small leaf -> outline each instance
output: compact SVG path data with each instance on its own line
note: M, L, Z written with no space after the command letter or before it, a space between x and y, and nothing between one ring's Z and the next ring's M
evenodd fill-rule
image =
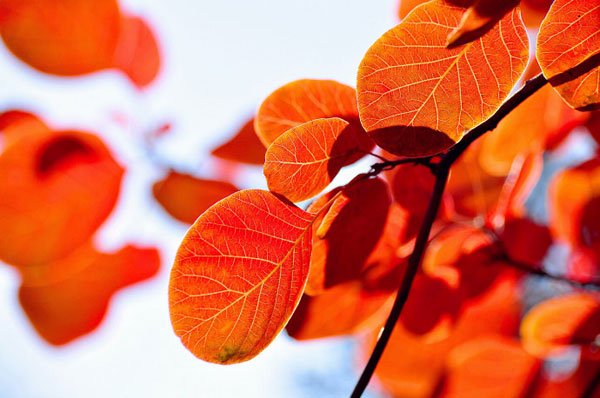
M497 25L478 40L453 49L445 49L446 37L458 23L464 9L439 0L430 2L417 7L398 25L383 35L368 51L359 67L358 80L358 103L362 125L380 147L392 153L405 156L417 156L437 153L446 149L462 138L465 132L487 119L502 103L519 79L528 61L528 48L526 31L517 11L509 12Z
M537 224L531 220L524 218L511 218L505 221L503 230L500 237L503 248L510 259L531 266L532 268L541 267L542 262L545 257L548 250L553 242L549 229L545 226Z
M592 351L592 345L600 331L600 296L591 292L589 293L574 293L556 297L543 301L531 309L525 316L522 323L520 332L525 348L534 355L541 357L557 354L564 351L568 345L576 344L581 346L585 350Z
M251 119L245 123L235 136L231 140L212 150L211 154L219 158L231 161L256 165L263 165L265 160L265 155L266 149L260 141L254 129L254 119Z
M23 269L23 281L19 291L19 300L29 319L40 335L49 343L55 345L63 345L97 328L106 313L110 299L116 291L130 285L152 277L158 270L160 263L159 253L156 249L144 249L133 246L127 246L114 253L102 253L95 250L90 243L83 245L67 257L55 262Z
M159 72L161 64L161 56L157 41L152 30L144 20L138 17L132 16L123 16L121 19L120 34L114 55L114 61L115 66L125 73L134 85L141 89L150 84L157 76Z
M26 266L49 262L64 256L89 239L112 211L116 203L124 170L113 158L109 150L101 140L92 134L74 131L55 131L35 129L14 134L15 138L0 155L0 217L0 258L8 263L20 266Z
M355 161L364 155L366 140L361 139L362 131L357 130L344 120L337 118L318 119L302 124L287 131L276 139L268 149L265 158L264 172L270 190L283 195L293 202L303 201L316 195L329 185L342 167Z
M545 76L568 104L575 109L586 110L598 109L600 105L600 93L598 89L598 81L600 77L600 67L595 66L598 62L598 54L600 54L600 36L598 26L600 26L600 0L555 0L541 26L537 40L537 59Z
M178 251L171 274L169 290L169 304L173 328L185 346L197 357L210 362L228 364L246 361L260 353L281 331L297 306L305 286L309 270L312 228L315 216L302 210L273 193L259 190L248 190L238 192L219 202L201 215L188 232Z
M193 224L200 215L212 205L239 190L229 182L201 179L192 176L171 171L165 178L155 183L152 189L154 197L167 212L174 218L182 222L189 224Z
M320 80L302 79L287 84L278 89L263 101L257 113L255 120L255 130L263 144L267 147L278 137L286 131L301 124L317 119L324 118L338 117L359 126L355 90L349 86L330 80Z

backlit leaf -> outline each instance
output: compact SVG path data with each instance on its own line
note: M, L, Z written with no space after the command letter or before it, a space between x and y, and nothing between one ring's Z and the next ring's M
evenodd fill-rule
M568 104L577 109L586 110L597 109L600 105L600 92L597 87L600 77L600 67L592 68L597 59L600 52L600 0L555 0L541 26L537 40L537 59L545 76Z
M227 182L221 181L201 179L192 176L171 171L165 178L155 183L152 188L154 197L169 214L174 218L184 223L193 224L200 215L211 206L220 200L238 191L238 188Z
M358 126L358 112L356 102L356 92L352 87L330 80L321 80L303 79L286 84L275 91L263 101L256 115L254 127L261 141L267 147L278 137L289 129L313 120L323 118L338 117Z
M124 169L113 159L109 150L100 139L91 134L74 131L44 131L34 130L20 133L19 138L11 142L0 155L0 249L0 258L8 263L23 266L49 262L64 256L89 239L113 209L117 200Z
M248 190L238 192L219 202L202 214L188 232L179 249L171 274L169 290L169 304L173 328L184 344L195 356L210 362L228 364L249 360L263 350L278 334L290 318L300 299L308 276L311 247L312 226L315 216L300 209L284 199L270 192L258 190Z
M293 202L303 201L316 195L329 185L342 167L355 161L364 155L364 151L369 151L369 147L360 135L365 134L340 118L329 118L327 119L318 119L302 124L287 131L276 139L269 147L265 156L264 172L270 190L283 195Z
M531 353L537 356L543 357L561 352L569 345L580 345L585 350L592 351L591 345L600 333L600 296L591 292L589 293L574 293L556 297L544 301L538 304L527 313L522 321L520 333L525 348Z
M368 51L359 67L358 80L358 104L362 124L379 146L392 153L407 156L416 156L436 153L446 149L462 138L465 132L489 117L509 94L524 70L528 60L527 35L517 10L510 12L492 29L481 38L468 44L451 49L445 49L446 36L457 26L464 9L439 0L430 2L417 7L398 25L383 35Z
M102 253L97 251L89 244L85 244L65 258L55 262L22 269L23 279L19 292L19 300L29 319L40 335L49 343L55 345L65 344L95 329L101 322L106 312L110 299L116 291L130 285L152 277L158 270L160 263L159 255L157 249L146 249L128 245L115 253Z
M219 158L236 162L245 163L255 165L262 165L265 160L265 148L258 138L254 129L254 119L251 119L245 123L235 136L231 140L212 150L211 154Z
M358 279L366 264L368 258L376 246L385 229L390 203L390 195L386 184L383 180L377 178L356 181L343 189L341 194L336 201L347 200L343 207L331 207L327 214L318 218L314 225L313 245L310 274L307 286L307 293L313 295L321 293L324 289L332 287L343 282ZM314 213L324 205L338 190L334 190L318 199L306 210ZM320 220L331 216L332 220L324 235L318 236L321 225Z

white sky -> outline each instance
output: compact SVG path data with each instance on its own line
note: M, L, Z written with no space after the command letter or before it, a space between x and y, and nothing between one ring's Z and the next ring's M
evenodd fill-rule
M121 291L113 300L107 317L98 331L60 350L49 346L36 335L17 303L18 277L12 268L0 265L0 397L112 397L116 396L173 397L255 397L347 396L357 376L350 341L341 339L299 344L282 335L264 353L248 363L224 367L205 363L192 356L173 334L168 316L167 299L168 270L186 227L173 222L151 201L149 187L161 173L145 157L135 134L164 121L173 121L174 131L161 142L161 155L183 168L209 177L212 165L206 153L227 137L273 89L298 78L331 78L354 86L357 67L366 50L377 38L396 23L396 0L290 0L184 1L122 0L123 7L150 20L162 44L164 67L160 80L140 96L118 72L105 72L82 78L66 79L43 75L21 64L0 45L0 110L15 107L33 110L57 128L77 127L97 132L111 145L120 161L129 167L118 208L96 238L100 246L110 250L131 241L158 245L164 254L161 274L150 282ZM260 170L239 176L237 184L243 187L264 187ZM116 110L133 120L130 130L117 125L111 117Z

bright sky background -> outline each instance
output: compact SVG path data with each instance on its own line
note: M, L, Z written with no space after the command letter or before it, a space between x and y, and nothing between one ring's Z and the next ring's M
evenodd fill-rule
M56 128L74 127L97 132L110 144L121 163L129 166L118 207L97 237L98 245L107 250L118 248L127 242L156 245L162 249L163 267L159 276L149 282L121 291L113 300L107 316L99 330L63 348L50 347L36 335L19 306L17 298L18 276L12 268L0 265L0 397L304 397L346 396L352 389L358 373L351 339L338 339L299 344L282 335L267 350L251 362L226 367L204 363L190 354L173 334L168 316L167 297L168 274L176 248L187 227L170 220L150 197L150 185L162 174L145 156L138 138L140 132L166 121L173 122L174 130L160 143L161 156L184 169L209 178L213 166L207 152L227 138L270 92L287 82L301 78L331 78L354 86L357 66L369 46L396 22L397 0L286 0L188 1L122 0L123 8L148 19L162 44L164 69L158 81L142 94L137 93L124 77L116 72L105 72L82 78L66 79L44 75L25 66L0 46L0 110L18 107L35 111ZM260 170L241 175L236 182L241 187L264 187ZM133 121L128 129L114 121L115 111Z

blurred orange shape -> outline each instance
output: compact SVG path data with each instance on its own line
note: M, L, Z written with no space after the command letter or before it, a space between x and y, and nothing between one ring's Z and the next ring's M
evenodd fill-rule
M330 80L324 80L303 79L286 84L275 91L264 100L257 112L254 127L262 143L267 147L278 137L286 131L292 128L315 119L336 117L341 118L354 125L360 127L356 102L356 92L352 87Z
M488 398L521 397L525 396L531 383L535 378L540 366L539 361L524 350L518 341L511 338L498 335L490 335L476 338L453 348L448 355L443 384L439 398L446 397L477 398L484 397Z
M600 26L600 0L555 0L541 26L537 40L537 51L536 56L544 75L567 103L575 109L586 110L598 109L600 105L600 93L598 89L598 79L600 79L600 67L595 66L600 52L600 35L598 35L598 26Z
M219 158L236 162L254 165L262 165L265 160L265 155L266 149L259 139L254 129L254 119L249 119L242 127L233 138L220 146L212 150L211 154Z
M0 155L0 214L0 258L7 263L23 266L45 263L61 258L89 239L112 211L116 203L124 170L114 159L109 150L99 138L91 134L75 131L34 130L19 132L19 137L10 143Z
M275 140L268 148L265 157L264 173L270 190L283 195L293 202L298 202L311 198L325 189L343 167L354 162L370 150L372 144L361 129L357 129L341 118L327 118L314 120L289 129Z
M543 301L532 308L525 316L522 322L520 332L523 343L528 352L543 358L547 356L561 353L570 345L579 345L583 350L582 355L595 355L599 360L598 347L592 347L600 333L600 296L593 292L585 293L581 292L563 295Z
M139 88L143 88L152 82L157 76L159 72L161 64L161 57L158 44L153 32L144 20L138 17L123 16L121 19L121 26L119 40L114 55L114 65L125 73L133 83Z
M378 243L386 225L391 200L387 185L383 180L376 178L356 181L344 188L341 195L327 213L319 216L313 226L313 248L311 256L311 266L309 278L306 289L307 294L313 295L321 293L324 289L332 287L343 282L358 279L362 272L370 255ZM322 208L339 190L335 190L320 197L308 207L307 211L315 212ZM320 237L318 232L324 219L332 220L324 234ZM344 206L336 206L336 204L343 200Z
M0 6L0 35L11 52L23 61L34 68L46 73L64 76L81 75L112 67L112 59L120 33L120 15L117 0L64 0L58 3L54 0L34 0L30 1L14 0L3 0Z
M215 203L240 190L228 182L221 181L201 179L174 171L170 171L168 175L161 180L154 183L152 189L154 197L161 206L174 218L182 222L189 224L193 224L200 215Z
M19 292L19 300L29 319L41 337L53 345L63 345L92 331L98 327L105 315L111 297L119 290L127 286L147 279L155 275L159 268L160 260L158 250L151 248L140 248L128 245L114 253L102 253L95 250L89 242L61 260L37 266L22 269L23 279Z
M528 41L526 31L517 11L510 12L492 29L476 41L451 49L445 49L446 37L459 22L464 9L440 0L426 3L414 9L402 22L379 38L367 52L359 67L357 87L360 118L365 129L379 146L394 154L404 156L417 156L434 154L446 149L461 139L466 132L486 119L496 111L518 81L528 61Z

